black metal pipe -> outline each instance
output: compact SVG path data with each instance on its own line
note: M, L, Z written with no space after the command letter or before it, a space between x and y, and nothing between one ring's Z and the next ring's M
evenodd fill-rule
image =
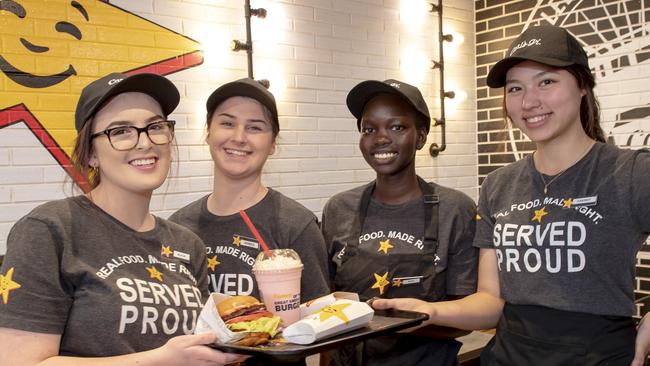
M253 47L251 27L251 11L250 0L245 0L245 9L246 31L246 43L247 47L246 50L247 54L248 72L248 77L254 80L253 65Z
M445 108L445 99L444 76L444 69L445 65L444 58L443 41L444 43L443 34L443 0L439 0L437 7L438 19L438 30L439 52L439 66L438 66L440 77L440 103L441 117L438 119L434 119L434 126L441 126L441 146L434 142L430 146L429 152L431 156L436 157L443 151L446 149L446 131Z

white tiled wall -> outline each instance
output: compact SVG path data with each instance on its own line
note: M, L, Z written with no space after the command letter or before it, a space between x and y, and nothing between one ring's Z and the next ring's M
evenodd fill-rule
M394 78L410 81L420 86L434 117L440 117L438 71L429 69L425 61L418 67L408 67L406 75L400 67L405 50L410 49L425 58L438 59L437 14L426 12L426 0L305 0L263 1L251 0L252 7L264 7L269 11L266 19L253 18L255 78L269 78L279 103L281 130L277 152L267 163L264 178L266 184L296 199L319 215L323 205L332 194L367 182L373 175L358 151L356 125L345 105L346 92L361 80ZM213 89L224 83L247 75L245 54L230 52L227 44L233 39L245 39L243 0L111 0L112 4L201 42L205 50L205 64L168 76L181 90L182 100L172 117L178 121L178 162L168 183L158 190L151 205L156 214L166 217L175 210L210 191L212 167L209 153L204 145L205 99ZM467 99L447 101L447 149L436 159L428 155L429 143L417 156L417 169L422 176L462 190L476 200L477 194L476 129L475 124L474 23L473 0L445 1L444 31L464 36L464 43L446 49L446 85L457 92L464 91ZM4 253L7 233L13 223L32 208L48 200L70 195L70 187L64 185L66 174L23 124L0 129L0 254ZM440 142L439 127L433 127L428 142ZM414 12L406 10L411 6L420 7Z

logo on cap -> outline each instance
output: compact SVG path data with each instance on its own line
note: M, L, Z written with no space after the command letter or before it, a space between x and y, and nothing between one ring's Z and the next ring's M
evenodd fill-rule
M542 45L541 40L540 38L534 38L527 41L523 41L513 47L509 55L510 56L512 56L517 50L525 48L531 46L540 46Z
M121 78L119 79L110 79L112 80L108 81L108 85L113 85L122 81L123 79Z
M393 87L398 89L400 88L400 84L398 83L390 83L389 85Z

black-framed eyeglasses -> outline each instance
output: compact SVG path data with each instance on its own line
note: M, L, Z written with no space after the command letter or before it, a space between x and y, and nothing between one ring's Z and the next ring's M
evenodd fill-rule
M128 125L109 128L103 131L95 133L90 136L91 141L95 138L103 135L107 136L110 144L115 150L122 151L131 150L137 146L141 133L144 132L153 144L160 145L164 145L170 143L174 137L174 129L175 121L171 120L163 120L161 121L153 122L142 128Z

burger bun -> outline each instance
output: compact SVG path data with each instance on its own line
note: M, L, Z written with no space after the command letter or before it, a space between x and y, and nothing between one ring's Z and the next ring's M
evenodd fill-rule
M246 308L257 306L264 306L256 297L245 295L235 295L237 296L232 296L222 301L217 304L217 309L219 314L222 318L227 317L233 313Z

